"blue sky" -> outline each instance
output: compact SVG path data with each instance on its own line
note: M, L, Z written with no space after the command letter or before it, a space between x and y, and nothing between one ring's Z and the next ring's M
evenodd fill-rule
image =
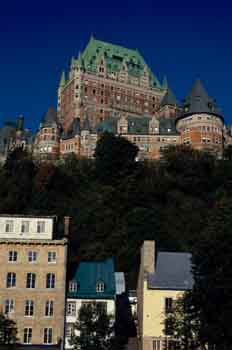
M167 0L162 2L153 0L133 1L104 1L84 1L76 0L62 1L40 0L39 2L9 0L1 5L0 24L0 125L5 120L13 119L19 114L24 114L27 126L35 129L43 114L50 105L56 106L56 90L62 69L67 68L72 55L78 55L79 50L83 50L89 39L91 33L98 39L115 43L132 48L137 47L160 80L166 73L170 85L180 102L188 92L194 80L200 77L211 96L216 98L223 111L227 122L232 122L231 92L232 76L232 35L231 6L222 0L216 3L196 0L192 2Z

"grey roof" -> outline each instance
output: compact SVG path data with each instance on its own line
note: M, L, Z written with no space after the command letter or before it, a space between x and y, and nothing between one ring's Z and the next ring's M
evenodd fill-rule
M190 253L168 252L158 252L157 256L156 263L155 273L148 276L148 287L151 289L179 290L190 290L193 286L193 279L191 269L191 260L192 256Z
M99 133L106 132L117 133L117 123L119 118L117 117L109 117L97 124L96 128L96 132Z
M49 127L55 124L57 124L57 114L56 110L52 107L49 107L47 112L45 114L43 118L42 119L41 123L43 127Z
M164 135L178 135L178 133L176 127L176 123L174 118L160 118L159 121L159 134Z
M80 125L80 120L79 118L75 118L72 122L68 130L69 131L64 131L62 135L62 139L69 139L75 137L76 135L80 135L80 130L81 132Z
M145 117L147 116L141 117L136 117L130 116L127 118L128 122L128 133L131 134L148 134L149 132L149 123L151 119L150 117Z
M223 119L222 114L220 110L217 105L215 100L208 96L208 94L203 86L199 78L198 80L196 80L192 88L190 93L184 100L182 117L185 116L198 113L204 113L213 114L218 116Z
M176 97L175 96L170 88L169 87L166 93L161 101L161 106L169 105L173 105L173 106L177 105Z

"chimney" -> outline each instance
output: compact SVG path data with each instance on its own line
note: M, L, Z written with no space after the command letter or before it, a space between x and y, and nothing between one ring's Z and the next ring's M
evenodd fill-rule
M141 249L141 261L143 268L144 273L154 273L155 271L155 241L144 241L144 243Z
M70 218L71 220L70 216L65 216L64 219L64 235L67 239L69 237L70 225Z

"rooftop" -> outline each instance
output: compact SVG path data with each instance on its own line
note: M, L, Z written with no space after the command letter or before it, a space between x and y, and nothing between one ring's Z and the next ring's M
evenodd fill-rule
M148 288L153 289L178 290L190 290L193 286L193 279L191 269L191 260L192 256L190 253L174 252L158 252L157 256L155 269L155 273L148 276Z

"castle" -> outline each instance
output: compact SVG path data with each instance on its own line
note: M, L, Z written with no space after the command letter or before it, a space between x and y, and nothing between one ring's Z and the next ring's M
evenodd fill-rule
M190 145L195 149L208 151L221 158L224 147L232 143L230 128L225 126L223 115L213 98L209 97L200 80L196 80L190 92L180 106L169 86L166 77L161 84L137 50L133 50L103 42L91 37L84 51L80 53L77 59L72 58L68 75L63 71L58 89L58 98L57 111L50 107L42 120L35 135L24 129L22 116L15 125L6 124L0 131L0 151L3 160L9 150L21 145L30 150L36 158L54 160L69 154L74 154L78 157L93 157L97 141L102 133L106 131L123 136L139 147L138 160L151 159L159 159L161 151L168 146L182 144Z

